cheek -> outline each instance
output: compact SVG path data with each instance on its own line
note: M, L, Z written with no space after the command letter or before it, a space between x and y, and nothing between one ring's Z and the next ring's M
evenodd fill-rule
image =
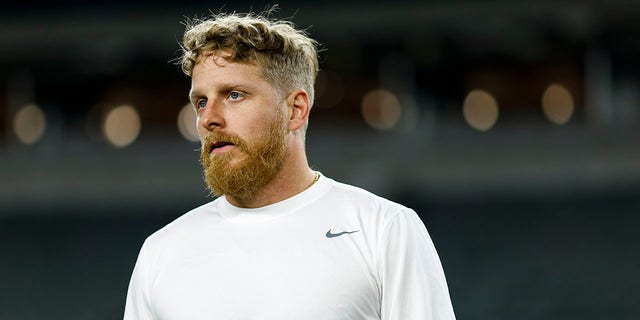
M268 124L268 115L262 114L256 114L250 116L243 119L241 126L237 126L238 133L245 136L249 138L253 138L262 135L264 131Z
M197 131L199 137L202 139L203 136L206 136L207 132L207 131L203 126L203 125L201 117L197 116L196 115L195 123L196 124L194 124Z
M207 134L206 130L202 128L202 127L198 125L196 128L197 130L198 137L199 137L201 142L203 141L203 137L207 135Z
M262 140L265 136L270 134L271 128L274 124L272 119L263 118L256 121L251 124L247 129L247 136L254 140Z

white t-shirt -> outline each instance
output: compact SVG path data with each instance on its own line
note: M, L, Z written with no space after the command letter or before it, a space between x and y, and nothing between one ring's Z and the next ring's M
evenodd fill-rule
M425 226L414 211L355 187L322 176L310 188L286 200L262 208L248 209L235 207L221 197L187 213L148 237L142 247L131 278L126 303L124 319L196 320L201 319L263 319L270 320L297 319L385 319L402 320L455 319L445 278L439 258Z

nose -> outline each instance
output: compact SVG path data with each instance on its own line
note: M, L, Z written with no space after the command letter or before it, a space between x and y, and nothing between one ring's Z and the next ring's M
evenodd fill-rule
M224 128L225 124L225 119L222 108L220 105L211 101L204 109L200 110L198 117L198 126L207 131L212 131L216 129Z

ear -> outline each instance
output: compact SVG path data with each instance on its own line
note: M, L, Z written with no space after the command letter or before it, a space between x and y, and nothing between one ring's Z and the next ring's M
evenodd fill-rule
M306 91L302 89L295 89L287 98L287 104L289 112L288 129L290 131L296 131L304 127L308 120L309 115L311 107L308 95Z

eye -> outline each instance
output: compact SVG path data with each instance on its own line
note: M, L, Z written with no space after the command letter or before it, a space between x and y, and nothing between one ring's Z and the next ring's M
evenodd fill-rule
M231 91L228 96L230 100L240 100L242 98L242 94L236 91Z
M198 109L202 109L206 107L207 103L207 100L203 99L196 101L196 106Z

